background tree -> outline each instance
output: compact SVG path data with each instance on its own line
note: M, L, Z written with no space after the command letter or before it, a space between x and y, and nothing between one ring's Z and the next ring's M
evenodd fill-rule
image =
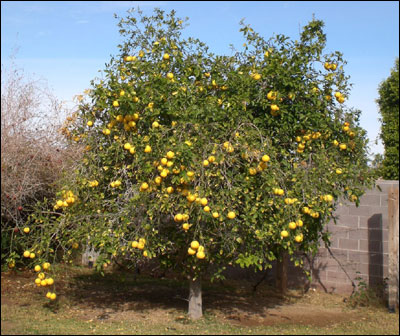
M313 20L304 28L299 41L293 41L280 34L267 41L242 22L242 31L246 40L243 51L236 51L233 56L220 56L210 53L205 43L193 38L182 39L183 20L157 9L152 16L145 16L139 11L136 17L132 10L119 23L120 33L126 38L120 46L120 53L106 65L103 78L92 81L92 88L80 105L76 120L64 130L72 142L80 143L86 150L83 158L60 184L60 191L54 203L54 214L39 213L30 219L38 235L32 234L25 246L31 250L41 250L43 258L49 258L61 249L68 259L75 249L88 243L101 253L96 263L99 270L113 258L133 266L142 261L154 258L162 267L188 278L190 283L189 314L194 319L201 317L201 278L208 273L212 279L221 278L226 265L236 264L260 270L271 267L271 263L287 252L299 267L303 262L296 252L317 252L321 239L329 243L324 226L332 217L336 199L343 196L357 203L365 184L369 183L365 131L359 127L359 111L346 108L344 104L349 91L341 53L322 54L326 43L321 21Z
M371 160L370 166L374 173L377 179L381 177L382 167L382 163L384 158L383 154L377 153L376 155L375 153L373 160Z
M382 124L381 129L381 136L384 146L384 158L380 172L381 176L385 179L394 180L399 180L399 59L397 58L394 66L389 77L380 84L379 89L379 97L377 101L382 118L381 119Z

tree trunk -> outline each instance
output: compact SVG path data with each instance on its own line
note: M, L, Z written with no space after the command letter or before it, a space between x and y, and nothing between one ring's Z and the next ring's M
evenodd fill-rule
M202 317L202 300L201 281L201 277L200 279L199 277L194 280L188 280L190 281L189 288L189 316L192 320L196 320Z
M288 260L288 256L287 252L283 252L282 259L282 261L278 261L277 263L276 282L276 287L278 291L282 294L285 294L287 290Z

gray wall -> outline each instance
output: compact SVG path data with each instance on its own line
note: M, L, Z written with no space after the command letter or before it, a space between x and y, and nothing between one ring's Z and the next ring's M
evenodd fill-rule
M335 213L338 217L336 225L332 220L327 227L332 234L330 249L332 256L322 243L318 254L309 260L311 264L305 259L306 268L312 269L313 276L312 287L318 287L332 293L350 294L353 289L352 281L356 286L362 280L369 286L382 285L388 275L388 192L391 187L399 188L399 181L378 180L376 184L381 188L376 187L371 190L367 190L360 200L360 206L356 207L354 203L344 202L339 205ZM307 287L309 283L302 270L289 262L288 279L288 287ZM226 276L239 279L246 279L255 283L262 278L263 274L259 272L255 273L249 270L243 270L237 267L233 267L226 270ZM266 278L267 282L274 284L276 269L275 264Z
M371 190L367 190L360 200L360 206L356 207L353 203L344 203L339 206L335 214L339 216L336 224L332 222L328 224L327 229L332 232L330 249L334 258L323 245L313 262L313 285L323 288L329 292L349 293L353 290L352 281L356 284L362 279L366 284L372 286L381 285L388 276L388 192L391 187L399 188L399 181L392 181L378 180L377 184L381 190L377 187ZM301 275L290 266L297 276Z

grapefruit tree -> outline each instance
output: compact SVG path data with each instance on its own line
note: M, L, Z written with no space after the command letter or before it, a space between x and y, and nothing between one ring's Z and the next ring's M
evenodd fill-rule
M246 40L243 51L235 51L234 56L218 56L209 52L207 46L196 38L182 38L183 20L157 9L152 17L131 11L119 23L120 32L125 39L120 46L120 54L112 58L105 68L103 78L92 81L92 87L80 104L76 119L62 131L73 141L80 143L86 150L83 161L78 163L75 170L66 174L50 217L43 212L32 217L30 250L41 250L43 259L48 259L50 251L64 250L66 258L73 255L73 249L83 245L91 246L101 253L96 263L99 269L114 257L134 265L146 259L156 258L162 266L186 276L190 281L189 314L194 319L201 317L201 278L208 270L213 278L218 278L229 263L261 270L267 268L286 251L300 267L303 261L296 252L316 252L321 241L330 242L324 225L331 219L339 196L357 202L368 180L365 131L359 127L359 111L347 108L345 102L349 92L349 85L343 69L345 63L340 52L323 54L326 41L321 20L313 20L304 28L297 42L279 34L266 41L242 22L242 31Z

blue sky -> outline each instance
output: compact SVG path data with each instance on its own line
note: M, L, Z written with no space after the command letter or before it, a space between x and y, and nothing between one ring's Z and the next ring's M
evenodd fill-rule
M90 80L96 77L110 57L118 53L117 45L120 39L113 13L123 16L129 8L138 6L146 13L150 13L155 6L168 11L175 9L180 17L189 17L189 25L186 30L186 34L200 39L208 44L213 52L223 54L230 54L230 42L239 49L243 43L239 22L242 18L267 39L275 33L284 34L294 39L298 38L301 28L309 22L314 14L316 18L324 21L327 40L326 52L341 51L349 64L344 68L354 86L347 104L362 111L361 126L367 130L371 143L371 152L382 153L384 148L380 142L375 146L374 142L380 131L379 113L375 101L378 97L377 89L381 81L389 76L390 71L399 52L399 3L395 1L320 1L274 1L270 2L256 1L181 1L99 1L95 2L73 1L1 1L1 63L7 65L11 53L17 46L16 64L23 68L26 72L47 80L49 86L61 100L71 102L73 96L81 93L90 86Z

